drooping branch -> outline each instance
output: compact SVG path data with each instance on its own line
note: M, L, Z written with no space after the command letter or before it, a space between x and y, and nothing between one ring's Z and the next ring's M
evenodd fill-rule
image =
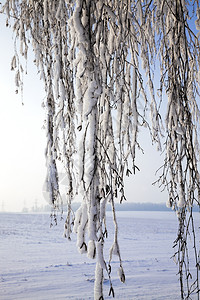
M124 176L138 169L136 162L136 149L140 147L138 133L141 126L148 127L153 142L161 149L162 125L166 128L164 148L165 158L161 174L158 180L159 185L168 190L170 206L177 211L179 225L178 236L176 241L181 288L181 297L184 298L184 267L187 278L188 297L195 290L199 296L199 288L197 254L198 253L192 213L192 207L200 202L199 147L198 139L199 129L199 108L197 100L199 96L200 59L199 46L199 36L188 21L191 11L196 9L195 25L200 30L200 11L198 1L191 1L190 5L183 0L169 1L96 0L49 1L45 0L5 0L1 12L6 13L15 35L15 54L12 60L12 69L16 71L16 84L18 89L22 85L23 66L19 58L19 54L27 60L29 46L34 50L35 63L45 87L46 95L45 107L47 115L46 121L47 137L46 157L47 161L47 188L54 213L62 208L62 201L59 186L59 167L61 163L66 171L67 216L65 226L65 236L69 238L73 229L77 234L77 247L81 253L86 252L91 259L97 257L95 288L95 299L103 299L103 272L106 271L110 280L110 294L115 294L111 279L111 261L114 254L119 258L121 282L125 280L118 240L118 229L115 211L115 200L122 202L126 199L124 185ZM107 234L106 221L106 204L111 202L115 232L114 240L110 252L110 262L106 263L104 257L104 245ZM187 240L190 232L193 234L196 269L196 278L195 285L190 285L189 277L188 250ZM77 193L82 199L82 203L74 218L70 205ZM165 119L160 104L168 99ZM159 97L156 96L156 81L160 82ZM191 217L187 218L188 211Z
M199 145L197 136L199 133L199 107L196 100L198 96L198 76L197 71L199 68L199 41L198 37L191 33L187 20L189 12L183 1L177 0L178 1L162 3L158 11L165 11L165 14L161 13L159 20L160 35L162 35L160 46L161 71L162 81L165 86L168 99L168 103L166 119L166 153L165 162L162 175L159 180L168 190L169 196L168 205L177 211L179 224L178 237L175 243L178 248L177 252L179 265L179 270L181 290L181 298L184 299L184 273L187 280L187 298L192 292L196 292L199 296L198 266L196 263L197 273L197 278L191 292L189 280L191 276L189 268L188 247L189 222L193 220L192 211L195 202L199 205L200 197L200 177L198 165L199 155ZM194 248L194 260L196 261L197 246L195 243ZM195 241L195 232L193 229L191 233ZM191 215L188 219L187 212Z

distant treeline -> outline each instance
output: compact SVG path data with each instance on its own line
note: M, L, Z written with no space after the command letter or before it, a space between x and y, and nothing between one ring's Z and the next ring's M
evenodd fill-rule
M122 204L116 204L116 210L121 211L171 211L172 209L167 207L165 203L157 203L159 204L153 203L124 203ZM200 211L199 207L198 206L194 206L193 209L193 211ZM108 209L109 210L111 210L111 206L109 204Z
M123 204L116 203L115 206L117 211L171 211L171 208L167 208L165 204L166 203L158 203L160 204L152 203L121 203ZM51 211L51 207L49 205L45 205L47 206L38 207L31 210L31 212L49 212ZM80 207L80 203L76 202L75 202L73 203L72 204L72 210L75 211ZM193 211L200 211L199 207L198 206L194 206ZM110 206L108 202L107 208L108 212L112 210L111 205ZM65 204L63 207L63 211L65 211L67 210L67 206Z

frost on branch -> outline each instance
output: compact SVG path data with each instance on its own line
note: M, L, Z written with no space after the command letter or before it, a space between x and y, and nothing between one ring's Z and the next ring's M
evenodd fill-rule
M70 239L73 224L73 230L77 235L77 247L81 253L87 253L88 257L96 259L95 299L103 299L103 277L106 272L110 282L110 295L115 295L111 280L111 265L113 255L117 255L119 260L119 275L121 282L125 281L118 238L118 229L115 208L115 203L117 199L121 202L126 199L124 188L124 176L139 170L136 164L136 148L141 149L138 139L138 132L142 126L148 127L153 142L161 150L163 133L166 139L163 145L165 154L164 162L157 183L169 192L168 205L177 211L179 226L178 237L176 242L181 289L181 297L184 298L184 290L183 275L185 271L187 296L195 292L199 294L197 246L192 211L193 205L200 201L199 148L199 108L197 100L199 96L200 61L199 44L200 12L198 1L187 2L182 0L168 1L96 0L57 1L37 0L5 0L1 11L6 14L15 34L15 54L12 60L11 69L16 71L16 87L22 86L23 70L18 54L27 59L28 48L32 46L35 56L34 61L44 85L46 93L46 112L47 146L46 150L47 168L47 177L46 182L54 212L62 209L62 200L60 196L58 169L61 163L66 171L67 216L65 226L65 236ZM106 204L111 204L115 231L114 239L109 255L109 263L105 262L104 245L108 233L106 225ZM197 273L194 285L190 282L188 258L187 237L192 232ZM71 208L71 203L77 193L82 199L82 203L74 218ZM196 30L189 23L190 18L195 22ZM162 112L167 98L168 102L165 107L166 117ZM165 125L165 135L162 129Z

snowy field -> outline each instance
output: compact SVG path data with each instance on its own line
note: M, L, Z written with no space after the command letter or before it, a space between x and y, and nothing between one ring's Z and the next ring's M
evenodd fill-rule
M79 254L76 248L74 235L71 243L62 237L64 221L60 221L57 226L50 228L50 218L48 214L30 214L0 213L0 300L7 300L27 300L93 299L93 293L95 261L88 259L86 255ZM174 254L172 247L177 233L177 221L173 212L118 212L119 234L124 269L126 276L125 285L120 282L117 275L118 263L117 257L113 256L112 271L113 285L115 293L115 299L160 300L171 300L180 299L180 291L177 273L177 267L170 257ZM112 242L113 234L111 214L108 212L107 224L112 229L105 248L109 248ZM107 296L109 291L109 283L105 273L104 288L105 299L113 299Z

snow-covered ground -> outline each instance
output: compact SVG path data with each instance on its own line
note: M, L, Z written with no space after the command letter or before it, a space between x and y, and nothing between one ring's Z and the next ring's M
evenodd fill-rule
M32 214L0 213L0 299L5 300L30 299L34 300L87 299L93 299L93 292L95 265L95 261L88 259L86 255L79 254L76 248L74 234L71 243L62 237L64 221L60 221L57 226L50 228L50 219L48 214ZM177 273L177 267L170 257L174 254L172 247L177 233L177 221L173 212L118 212L119 234L124 269L126 276L125 285L119 281L117 271L119 267L117 257L113 256L112 271L113 286L115 293L115 299L160 300L170 300L180 299L180 291ZM113 235L111 214L109 211L107 221L111 232L108 238L105 251L111 246ZM108 297L109 283L105 273L104 288L105 299L113 299Z

